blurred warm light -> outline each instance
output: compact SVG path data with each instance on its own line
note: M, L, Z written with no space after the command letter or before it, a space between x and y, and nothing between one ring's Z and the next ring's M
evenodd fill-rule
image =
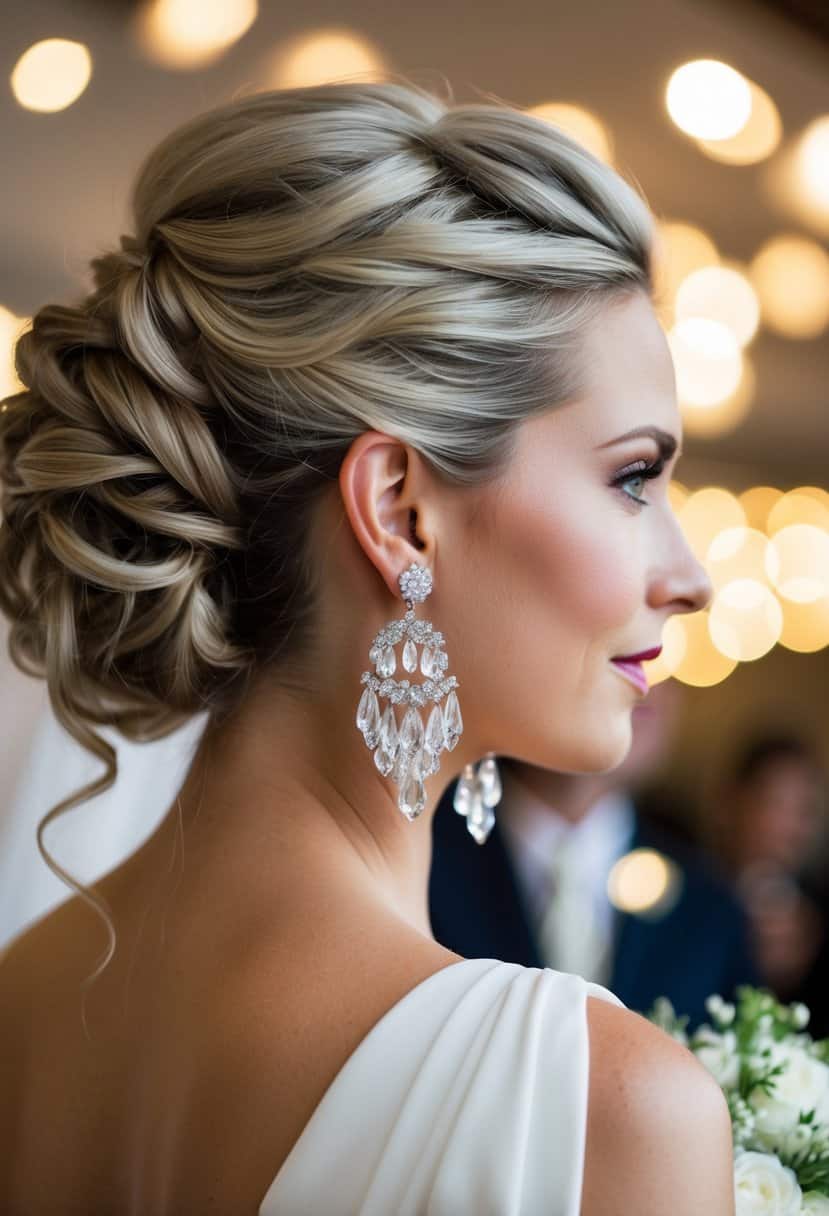
M0 398L19 392L25 387L18 378L14 367L13 352L14 344L24 329L31 325L31 318L18 316L0 304Z
M687 646L686 637L681 618L676 615L669 618L663 627L661 641L662 651L658 658L644 661L642 665L650 687L670 677L684 658Z
M750 264L750 275L759 295L763 322L784 337L809 339L820 335L829 323L829 255L818 242L798 235L782 235L765 242Z
M716 591L737 579L750 579L766 584L768 580L766 561L769 542L768 537L761 531L748 527L735 527L722 530L714 538L709 546L704 562L705 568ZM774 569L773 558L768 564Z
M676 479L672 479L669 483L667 490L667 494L670 507L675 514L677 515L689 497L690 491L685 485Z
M770 536L789 526L796 524L808 524L829 531L829 495L826 496L827 502L823 501L812 493L806 493L799 488L781 496L769 512L766 529Z
M779 601L772 590L764 583L752 578L740 578L727 583L716 592L708 612L708 626L712 641L717 650L729 658L742 662L753 661L765 654L772 648L781 636L783 621L783 612Z
M716 266L706 266L692 272L681 283L675 299L675 313L677 321L698 317L709 318L727 326L734 334L741 347L747 345L755 335L759 324L760 308L755 289L745 273L735 265L723 264Z
M608 876L607 891L610 903L621 911L642 915L652 914L662 916L675 904L680 893L683 881L681 873L676 863L655 849L641 847L630 851L616 861Z
M829 533L820 528L807 524L793 524L775 532L769 542L767 570L768 576L780 595L799 603L807 603L829 595Z
M613 163L613 148L610 133L600 119L590 111L581 106L567 103L545 103L529 108L527 112L548 122L561 129L583 145L598 158L607 163Z
M707 406L717 404L732 394L738 387L742 374L742 358L739 344L729 328L716 321L698 317L694 317L676 323L666 335L675 366L677 394L680 405Z
M133 33L137 41L156 62L173 69L188 69L205 67L221 56L251 28L258 15L258 0L187 0L152 0L137 12Z
M751 111L745 125L734 135L725 139L710 140L700 139L697 144L709 157L722 163L733 165L756 164L768 158L778 148L782 135L782 125L778 109L769 94L753 81L747 78L751 96Z
M65 109L75 101L85 89L91 77L92 61L87 47L82 43L61 38L51 38L34 43L20 56L11 72L10 85L13 94L21 106L32 111L53 113Z
M674 677L683 683L699 687L710 687L724 680L737 667L737 661L725 655L714 646L708 627L708 611L702 611L679 618L686 635L686 653L673 673Z
M343 80L349 77L376 78L386 72L386 67L382 55L368 40L344 28L330 28L303 34L285 42L277 54L270 73L273 87L282 88L301 87Z
M796 162L799 181L810 203L829 215L829 116L822 116L808 125L799 142L796 155Z
M718 264L720 259L714 242L703 230L694 225L679 221L664 221L656 223L654 231L654 307L663 326L670 329L675 319L674 306L676 294L682 282L691 274L700 268Z
M804 180L804 166L801 154L803 146L803 135L798 139L792 139L783 144L774 157L764 166L762 184L765 195L777 213L787 216L819 239L829 240L829 212L825 204L821 205L815 197L814 187L807 186Z
M757 377L753 361L744 350L741 355L741 374L736 389L723 400L706 405L692 404L686 401L680 403L684 429L687 434L705 438L720 436L735 429L748 414L756 396Z
M666 103L669 114L676 125L687 134L698 139L711 140L730 139L748 123L752 108L752 94L747 80L743 75L722 61L711 59L700 59L685 64L673 72L666 90Z
M747 525L765 532L770 511L783 496L783 492L776 488L768 486L758 486L748 489L739 495L738 500L745 512Z
M829 492L821 487L811 486L802 486L797 489L798 494L812 497L823 504L829 510Z
M735 496L723 488L712 486L700 489L691 494L678 514L680 525L690 547L700 561L704 562L710 545L719 532L727 528L745 527L746 519L744 510Z
M779 640L780 644L788 649L802 653L813 653L829 645L829 596L824 596L806 603L799 603L789 599L782 599L783 619L783 629Z

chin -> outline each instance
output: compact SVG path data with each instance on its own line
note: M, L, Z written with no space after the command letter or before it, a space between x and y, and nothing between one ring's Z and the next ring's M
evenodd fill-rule
M626 759L633 741L633 734L630 714L626 713L600 729L594 728L583 744L581 763L574 771L598 774L611 771L617 767Z

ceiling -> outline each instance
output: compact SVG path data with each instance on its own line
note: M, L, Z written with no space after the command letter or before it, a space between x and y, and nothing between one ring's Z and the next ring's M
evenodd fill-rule
M145 61L127 34L127 0L32 0L24 5L3 5L0 14L0 65L5 78L27 45L57 35L86 41L95 59L92 81L77 103L62 113L42 116L19 109L7 88L0 110L0 137L7 161L6 187L0 196L0 302L26 316L51 299L67 300L88 286L87 261L131 229L125 203L134 172L146 152L177 123L244 90L269 86L268 55L284 38L322 26L348 26L375 42L393 69L426 84L445 76L459 102L490 93L521 107L556 100L577 101L595 110L611 129L619 169L638 183L657 216L696 222L708 230L725 257L746 261L768 237L783 229L807 232L776 208L765 188L767 166L728 167L705 158L668 120L662 99L669 72L689 58L712 57L729 61L768 90L780 110L787 142L817 115L829 113L829 9L822 0L627 0L623 3L592 0L564 4L527 0L495 5L491 0L350 1L308 0L300 7L260 1L260 19L221 61L197 72L173 72ZM714 439L687 437L677 476L691 487L715 480L736 490L762 482L785 488L805 482L829 487L829 334L809 341L786 340L761 331L750 349L758 377L757 401L745 421L729 435Z

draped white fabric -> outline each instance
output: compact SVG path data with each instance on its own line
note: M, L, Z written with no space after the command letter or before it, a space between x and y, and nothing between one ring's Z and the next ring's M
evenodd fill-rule
M576 975L487 959L467 959L441 970L418 985L380 1019L335 1077L262 1201L258 1216L306 1216L310 1211L335 1216L455 1216L579 1216L586 1132L589 1056L586 997L590 994L625 1008L613 993Z

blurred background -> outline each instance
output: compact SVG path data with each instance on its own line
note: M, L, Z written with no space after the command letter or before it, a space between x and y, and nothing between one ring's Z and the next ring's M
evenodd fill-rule
M498 98L566 129L640 187L659 222L659 311L674 357L686 442L671 491L684 529L717 591L708 611L668 622L661 659L647 665L651 684L674 688L671 729L638 779L655 815L719 866L746 908L764 972L781 993L796 992L825 956L827 861L826 767L829 762L829 114L829 8L820 0L634 0L545 5L535 0L401 4L309 0L299 9L260 0L31 0L0 12L0 130L8 178L0 202L0 398L18 390L10 347L43 303L70 300L91 288L87 262L130 231L127 192L143 155L178 123L233 96L266 89L399 72L460 102ZM71 893L46 867L33 842L37 821L59 799L99 771L53 722L44 685L18 672L8 657L6 622L0 619L0 945ZM119 786L48 827L47 846L71 872L90 882L138 846L167 810L202 724L143 748L118 738ZM631 913L654 879L642 870L633 895L616 876L607 899Z

